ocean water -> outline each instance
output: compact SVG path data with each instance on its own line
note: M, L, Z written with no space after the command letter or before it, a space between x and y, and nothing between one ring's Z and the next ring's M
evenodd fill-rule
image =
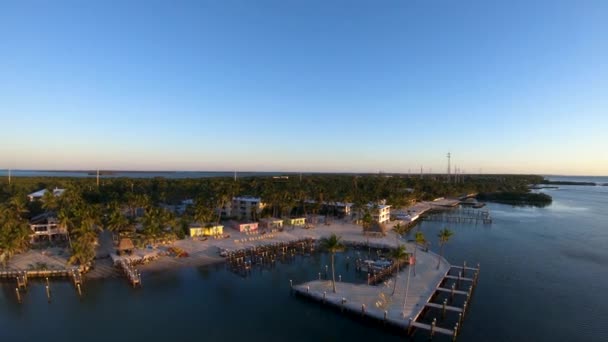
M309 257L299 257L291 263L280 264L274 269L256 269L251 276L244 278L230 272L220 265L143 274L143 289L132 289L123 278L89 281L85 284L83 299L78 297L70 283L52 281L53 301L47 304L43 283L32 283L22 305L16 303L13 283L2 283L0 294L0 341L67 340L107 341L112 340L153 341L238 341L365 341L369 340L402 341L406 339L404 332L356 318L291 295L288 284L291 278L297 283L317 278L328 262L327 255L320 254ZM455 265L465 260L470 264L481 263L480 279L459 337L459 341L608 341L608 248L608 187L560 186L559 189L545 189L554 199L553 204L544 208L519 207L491 203L487 207L494 219L493 224L447 224L439 222L421 222L410 235L418 228L432 241L432 249L437 249L436 233L445 226L456 233L445 249L445 257ZM349 281L365 281L346 262L356 251L337 256L337 272ZM428 335L419 332L412 340L425 341ZM444 341L450 340L438 335L435 340Z

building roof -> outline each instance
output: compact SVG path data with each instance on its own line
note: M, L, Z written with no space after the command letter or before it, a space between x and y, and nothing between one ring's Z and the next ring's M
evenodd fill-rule
M233 201L238 201L255 202L260 202L262 198L251 196L246 195L246 196L233 197Z
M193 222L189 224L189 229L205 228L218 227L223 227L223 225L219 224L212 223L208 223L202 224L197 222Z
M41 214L37 215L30 219L30 224L37 224L56 223L57 221L56 215L53 211L48 211Z
M284 220L277 218L263 218L258 221L263 222L274 222L281 221L281 222Z
M128 250L132 250L135 248L133 243L131 239L129 238L122 238L119 243L117 250L121 251Z
M44 195L48 190L46 189L42 189L28 195L28 197L35 198L42 198ZM61 196L65 191L65 189L56 188L54 189L53 190L53 195L57 196Z

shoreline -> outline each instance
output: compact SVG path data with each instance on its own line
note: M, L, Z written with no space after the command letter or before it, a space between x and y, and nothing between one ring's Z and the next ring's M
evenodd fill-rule
M402 209L412 217L412 221L397 220L387 223L386 235L381 237L362 235L362 226L346 221L333 221L330 225L320 224L313 228L307 229L300 227L286 227L283 232L279 232L263 234L247 234L235 231L230 231L230 238L220 239L209 239L205 241L194 240L188 237L153 249L138 249L127 258L135 261L134 267L140 272L151 273L157 273L189 267L211 266L225 263L225 258L219 255L220 250L232 251L276 243L284 243L306 238L318 240L334 233L342 238L342 242L348 245L367 244L375 248L395 248L397 244L412 245L392 230L398 224L406 224L408 232L420 221L423 215L434 210L446 209L431 201L423 201ZM70 268L67 262L67 248L52 247L43 249L32 249L27 252L15 255L9 262L9 267L5 268L0 267L0 271L35 271L44 269L53 270L64 270ZM121 269L115 265L112 256L114 247L100 241L97 258L92 269L82 274L87 280L97 280L107 278L124 277ZM164 255L167 249L173 246L178 247L188 253L188 257L179 258L171 255ZM141 264L141 259L151 259ZM115 259L125 258L114 255Z

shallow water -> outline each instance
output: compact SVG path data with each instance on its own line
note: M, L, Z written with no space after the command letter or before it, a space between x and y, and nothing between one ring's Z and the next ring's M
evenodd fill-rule
M404 333L364 321L289 294L289 278L297 283L316 279L328 263L327 255L300 257L288 264L280 264L273 270L256 269L250 277L244 278L229 272L223 265L144 274L142 289L131 289L123 278L87 282L84 287L84 297L80 300L69 282L52 282L53 302L47 304L43 283L32 283L22 305L16 303L14 285L3 283L0 295L0 341L69 340L107 341L112 340L155 341L171 340L190 341L223 341L246 340L285 341L404 340ZM480 280L460 336L459 341L608 341L608 279L606 269L608 262L608 187L563 186L556 190L546 189L554 198L553 204L544 208L517 207L495 204L487 205L494 220L492 225L450 224L423 221L418 227L433 242L432 248L437 249L436 233L446 225L456 233L445 249L446 258L456 265L465 260L470 264L481 263ZM354 258L356 251L337 256L337 272L346 281L365 281L365 275L356 273L352 266L346 269L346 256ZM426 340L426 335L418 334L414 340Z

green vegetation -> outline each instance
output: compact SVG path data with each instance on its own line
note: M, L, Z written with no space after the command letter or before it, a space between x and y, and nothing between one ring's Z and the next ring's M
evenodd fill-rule
M515 205L529 205L533 206L542 207L546 206L552 203L552 198L548 195L543 193L521 192L496 192L494 193L481 193L477 195L477 200L487 201L491 201L499 203Z
M415 247L414 254L414 259L415 261L413 269L414 275L415 277L416 273L416 263L417 263L416 259L416 255L418 247L418 245L421 245L426 246L428 242L427 242L426 238L422 232L418 231L417 231L415 235L416 249Z
M331 254L331 260L332 280L332 284L333 292L336 293L335 276L335 264L334 259L335 253L343 251L345 248L341 241L341 237L336 235L337 234L333 234L327 238L322 238L320 241L320 245L321 249L326 251Z
M397 266L396 275L400 274L399 273L399 267L400 263L408 257L408 253L406 251L406 247L403 245L399 245L396 249L392 250L391 251L389 257L395 262ZM397 281L397 277L395 277L394 285L391 296L395 294Z
M567 181L556 181L544 180L540 183L542 184L561 185L570 185L589 186L593 186L597 185L596 183L592 182L587 182Z
M440 245L440 253L438 256L438 260L437 269L439 269L441 261L442 256L443 258L444 247L445 245L453 235L453 232L447 228L444 228L439 232L437 236L438 236Z

